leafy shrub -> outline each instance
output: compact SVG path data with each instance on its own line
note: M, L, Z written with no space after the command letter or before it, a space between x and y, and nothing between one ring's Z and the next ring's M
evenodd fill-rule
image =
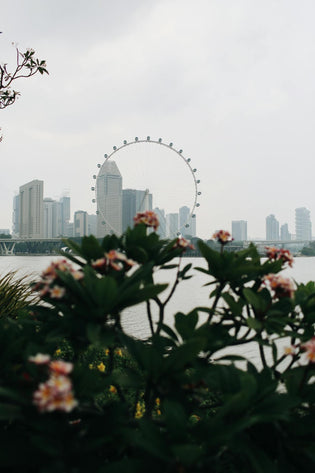
M32 292L27 281L27 277L17 277L16 271L12 271L0 277L0 317L4 316L11 317L15 317L18 312L27 307L32 300L34 304L36 298Z
M190 277L191 265L182 266L181 256L189 244L183 239L161 240L155 232L147 233L147 226L156 226L156 220L147 220L145 214L133 229L129 229L120 237L106 235L101 244L93 237L85 237L80 245L67 241L74 252L65 260L52 264L32 288L40 294L43 304L32 306L15 320L4 316L0 321L1 362L0 367L0 467L7 472L80 472L113 473L127 470L131 472L245 472L266 473L298 472L315 467L314 392L315 343L314 334L315 308L315 283L295 284L278 274L284 267L292 264L292 257L284 250L268 249L266 261L261 260L254 246L236 253L225 252L224 247L230 239L225 232L215 235L222 249L218 252L200 241L199 246L208 268L197 268L209 277L210 298L208 307L198 307L188 313L175 313L173 327L164 322L165 309L179 284ZM151 334L146 340L140 340L126 334L121 323L122 310L145 302ZM222 354L221 349L229 347L230 351L251 342L257 344L262 364L261 370L243 357ZM175 281L169 286L154 283L156 270L165 271L176 268ZM157 323L152 319L152 304L157 306L159 315ZM278 345L283 340L286 348Z

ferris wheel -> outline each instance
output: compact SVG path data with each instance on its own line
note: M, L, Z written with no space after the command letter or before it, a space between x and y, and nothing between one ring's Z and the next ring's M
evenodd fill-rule
M97 236L101 237L107 234L121 234L128 226L132 226L132 220L136 213L148 210L153 210L157 213L160 223L159 233L164 237L173 238L180 235L191 235L195 232L196 210L200 205L198 199L201 193L198 187L200 180L196 178L197 169L191 166L191 159L184 157L182 149L176 149L172 142L168 143L163 142L162 138L155 140L147 136L145 140L136 137L131 141L124 140L121 146L113 146L113 150L109 154L105 154L103 164L97 164L98 173L93 175L94 182L91 188L95 195L91 202L96 203L97 225Z

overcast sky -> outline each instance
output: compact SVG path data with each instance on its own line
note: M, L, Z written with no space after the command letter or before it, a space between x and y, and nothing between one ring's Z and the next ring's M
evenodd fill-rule
M294 233L294 209L303 206L310 209L315 229L315 116L314 112L315 84L315 2L311 0L136 0L11 0L1 4L0 31L0 61L14 68L15 52L12 42L17 43L20 49L33 48L40 59L46 59L49 75L20 80L13 87L22 94L14 105L1 111L0 124L4 138L0 146L1 174L0 197L1 201L0 228L11 228L12 200L21 185L34 179L44 180L44 197L58 198L66 192L71 196L71 213L78 209L95 212L91 188L98 163L103 163L103 156L125 140L150 137L174 143L197 169L196 177L200 180L200 206L197 210L197 234L208 239L217 228L231 229L231 220L248 220L248 234L252 237L265 236L265 217L272 213ZM175 202L174 195L184 204L193 198L193 186L180 184L193 179L186 164L172 151L154 172L156 192ZM130 155L133 170L143 171L143 151ZM159 160L160 147L152 145L145 158ZM122 177L129 187L133 186L131 175ZM143 188L147 187L145 170L142 174Z

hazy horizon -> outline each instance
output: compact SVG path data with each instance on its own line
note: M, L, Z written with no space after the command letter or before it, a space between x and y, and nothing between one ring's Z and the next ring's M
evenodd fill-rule
M20 186L34 179L44 180L44 196L57 199L66 191L71 198L71 216L76 209L96 213L91 188L98 163L103 163L105 153L137 136L144 140L148 135L153 139L162 138L191 159L191 168L197 168L196 178L200 180L200 208L196 209L198 237L209 238L218 228L231 229L231 220L247 220L248 235L254 238L265 236L265 217L273 213L281 225L288 222L290 232L295 234L295 208L308 207L315 226L315 203L313 187L314 123L313 105L315 92L314 73L315 33L313 23L315 4L310 0L298 3L293 0L227 0L223 2L219 0L119 0L69 1L12 0L1 6L0 61L13 70L15 63L14 41L22 50L33 48L40 59L46 59L49 75L17 80L13 88L22 94L14 105L1 111L0 125L4 140L0 143L1 175L0 197L1 201L0 228L12 228L12 200ZM189 174L184 163L177 162L173 153L160 168L148 167L154 179L155 193L162 196L168 191L170 201L191 201ZM149 156L129 155L128 187L134 187L132 170L141 171L144 184L148 173L144 169L143 160L154 163L165 158L150 151Z

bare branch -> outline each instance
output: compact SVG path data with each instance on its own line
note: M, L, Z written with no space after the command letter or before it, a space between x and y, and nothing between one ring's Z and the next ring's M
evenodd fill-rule
M16 48L16 68L10 73L7 68L7 64L0 65L0 109L3 109L15 103L16 99L20 93L14 90L11 90L11 86L12 82L18 79L31 77L39 72L42 76L44 73L48 74L45 60L40 60L34 57L36 51L29 49L24 53L20 52L18 48Z

